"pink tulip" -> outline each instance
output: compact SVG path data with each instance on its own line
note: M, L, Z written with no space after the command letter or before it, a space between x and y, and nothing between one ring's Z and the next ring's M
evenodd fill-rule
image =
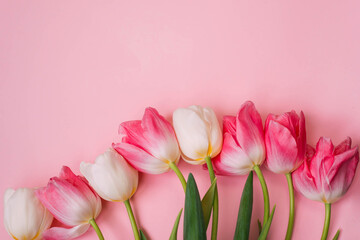
M268 167L272 172L285 174L288 183L289 193L289 217L288 226L285 239L287 240L291 239L294 224L295 202L292 178L291 173L298 168L304 160L305 156L306 143L305 120L303 112L298 116L295 111L291 111L278 116L271 114L268 115L265 125L265 141L267 158L266 159L266 163Z
M358 146L351 148L351 139L349 137L336 147L333 144L329 138L321 137L317 143L316 150L309 146L307 150L307 159L293 174L294 185L296 189L309 199L319 201L326 203L332 203L336 201L346 193L352 182L359 159Z
M223 123L224 141L222 150L219 156L214 159L213 163L216 173L222 175L242 175L247 174L252 170L255 165L261 165L265 158L265 148L263 127L261 117L255 108L254 104L249 101L243 104L236 117L232 116L224 116Z
M154 174L159 174L170 170L170 163L178 164L180 156L180 152L173 128L170 123L153 108L146 108L146 109L142 120L129 121L121 123L119 130L119 134L122 136L121 143L113 144L114 149L124 157L133 167L142 172Z
M101 202L100 198L88 184L86 180L82 177L74 175L74 173L68 167L64 166L61 171L59 177L55 177L51 178L47 186L36 190L36 195L41 202L54 216L58 220L71 228L54 227L48 230L44 234L44 238L47 239L62 240L75 238L85 233L88 229L90 225L90 221L93 221L99 214L101 210Z
M222 150L217 158L213 162L214 169L217 174L224 175L243 175L248 173L253 170L255 171L261 183L264 199L264 210L263 223L264 225L269 218L269 212L270 206L268 190L264 177L259 167L265 159L266 152L265 151L264 132L261 117L252 102L246 101L241 107L236 117L230 116L225 116L223 120L224 141Z
M272 172L285 174L292 172L298 168L304 160L305 156L306 144L305 120L303 112L301 112L299 117L294 110L278 116L271 114L268 116L265 124L265 138L266 152L267 156L266 161L268 167Z

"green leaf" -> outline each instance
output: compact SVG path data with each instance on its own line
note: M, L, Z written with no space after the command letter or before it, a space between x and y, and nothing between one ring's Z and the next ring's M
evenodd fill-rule
M258 222L258 230L260 236L262 229L262 224L260 220L258 218L257 224Z
M179 223L183 209L181 209L177 216L176 220L173 227L169 240L177 240L177 235Z
M206 240L206 231L204 222L204 218L202 208L200 197L196 183L194 178L192 174L190 173L187 181L185 198L184 217L184 239L189 239Z
M205 229L207 229L209 224L211 213L214 201L216 186L216 178L215 178L208 190L204 196L201 203L202 203L202 208L204 217Z
M251 219L253 203L253 173L252 170L249 174L244 187L243 190L240 203L238 214L237 222L235 231L234 240L244 240L249 239L249 236Z
M146 236L145 235L141 229L140 230L140 240L147 240Z
M339 238L340 232L340 228L336 233L333 239L333 240L337 240Z
M258 239L259 240L264 240L266 239L272 222L274 213L275 211L276 205L274 205L273 209L270 216L266 222L266 223L263 227L260 235Z

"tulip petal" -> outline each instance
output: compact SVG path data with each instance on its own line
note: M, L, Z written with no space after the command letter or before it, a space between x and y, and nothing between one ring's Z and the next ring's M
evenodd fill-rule
M216 116L214 112L211 108L203 108L204 114L204 118L208 123L210 126L210 130L209 137L210 147L207 154L212 158L219 154L221 150L222 144L222 132L218 121Z
M240 146L253 161L261 163L265 158L265 151L264 134L261 117L255 108L254 104L249 101L243 104L237 116L236 123L237 136L237 140Z
M94 164L87 163L83 162L80 165L80 170L82 174L86 177L90 184L97 192L103 199L110 201L123 201L127 200L135 193L138 183L138 172L127 163L123 157L114 150L115 149L110 148L103 154L97 157Z
M143 118L142 123L144 130L144 136L151 145L147 146L147 145L142 146L146 151L150 153L155 157L161 160L165 161L169 161L177 163L180 157L180 150L176 138L175 133L170 123L162 116L158 113L156 109L148 107L145 111Z
M113 144L113 148L127 160L129 164L139 171L142 172L153 174L158 174L166 172L170 170L169 164L154 157L143 150L142 149L130 144L124 143L116 143L118 144Z
M347 137L346 139L337 146L335 147L334 151L334 155L337 155L342 153L350 149L351 147L351 145L352 141L350 137Z
M236 136L236 117L234 116L224 116L223 119L223 131L224 133L228 133L234 136Z
M157 158L164 161L169 161L177 163L180 157L180 150L176 138L175 133L170 123L163 117L158 113L156 109L148 107L145 111L142 121L137 120L133 121L129 121L121 123L119 129L119 133L122 137L122 142L130 144L135 146L143 150Z
M16 190L10 189L5 192L4 200L4 224L6 229L11 236L16 239L35 239L42 234L43 227L47 227L51 224L52 220L52 216L48 213L44 207L36 197L33 189L25 188L21 188ZM44 222L46 226L42 226Z
M225 132L224 137L224 145L219 157L218 157L213 160L213 164L214 170L216 174L223 175L243 175L247 174L251 171L254 164L244 151L236 144L235 140L231 134Z
M268 167L272 172L279 173L287 173L291 172L297 168L303 161L297 161L298 152L297 145L294 137L291 133L288 128L285 127L277 122L270 120L267 126L265 137L266 146L267 158L266 162Z
M86 223L70 228L54 227L44 232L43 236L44 240L64 240L73 239L80 236L86 232L89 228L90 224L89 223Z
M317 201L322 201L323 197L323 196L319 190L317 189L316 182L314 178L311 174L309 168L308 170L308 165L305 160L304 163L296 170L292 173L293 183L296 190L300 192L306 197L309 199Z
M329 201L334 202L346 193L352 182L354 177L357 165L359 161L359 156L358 147L355 147L341 154L334 157L334 163L328 172L327 178L330 184L326 185L325 192L326 198Z
M198 106L192 106L188 108L180 108L174 111L173 116L173 123L174 127L181 150L183 154L186 158L191 159L196 161L198 160L202 161L207 155L209 149L209 145L210 141L207 123L203 119L201 115L201 111Z
M59 178L55 177L51 178L47 186L36 190L36 195L46 208L61 222L69 226L75 226L83 223L84 222L97 217L101 209L101 203L100 199L86 183L79 177L73 174L68 167L63 167Z

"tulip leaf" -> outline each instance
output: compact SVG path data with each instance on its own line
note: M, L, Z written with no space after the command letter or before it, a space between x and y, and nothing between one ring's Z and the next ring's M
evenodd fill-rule
M258 239L259 240L264 240L266 239L272 222L274 213L275 211L276 206L275 204L273 208L270 216L263 227L260 235Z
M199 192L194 178L192 174L190 173L187 181L185 198L184 217L184 232L183 239L189 239L206 240L206 232L202 207Z
M243 190L240 203L238 214L237 222L235 231L234 240L244 240L249 239L249 236L251 219L253 203L253 172L251 171L248 176L244 187Z
M209 224L211 213L214 201L216 187L216 183L217 179L215 178L208 190L204 196L201 203L204 217L205 229L207 229Z
M143 231L140 229L140 240L147 240L147 239Z
M333 240L337 240L339 238L340 232L340 228L336 233L333 239Z
M181 209L177 216L176 220L173 227L169 240L177 240L177 235L179 223L183 209Z

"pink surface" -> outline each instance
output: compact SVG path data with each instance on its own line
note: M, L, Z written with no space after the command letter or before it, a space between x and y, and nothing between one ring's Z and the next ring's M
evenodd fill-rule
M309 143L314 144L321 135L330 136L336 144L350 135L356 144L360 144L360 110L359 106L360 74L360 1L217 1L188 1L175 3L171 1L145 1L138 3L131 1L70 1L18 1L2 0L0 4L0 141L0 194L8 187L43 187L50 177L58 174L62 165L70 166L78 175L80 161L92 161L116 140L119 123L126 120L140 119L146 106L153 106L169 119L176 108L196 104L213 107L219 118L226 114L235 114L245 99L254 101L264 120L268 112L278 114L292 109L305 112ZM182 187L173 172L160 175L141 174L139 187L132 201L139 224L152 239L167 239L176 216L183 203ZM331 238L339 227L343 230L340 239L357 239L360 233L360 203L360 172L357 172L353 184L344 198L334 205L330 233ZM232 239L240 196L246 177L219 177L220 208L219 239ZM296 219L293 239L320 239L324 215L324 206L296 194ZM288 214L288 195L285 177L263 170L270 189L271 206L276 203L277 207L268 239L284 239ZM107 239L132 239L132 232L124 206L119 203L104 203L104 209L97 221ZM209 185L208 173L197 166L191 166L181 161L180 168L186 176L191 171L195 175L202 195ZM259 181L254 177L255 196L251 235L254 239L257 229L256 220L262 217L262 196ZM1 217L0 238L9 240ZM89 231L81 239L96 239L94 231ZM179 238L182 231L181 221Z

